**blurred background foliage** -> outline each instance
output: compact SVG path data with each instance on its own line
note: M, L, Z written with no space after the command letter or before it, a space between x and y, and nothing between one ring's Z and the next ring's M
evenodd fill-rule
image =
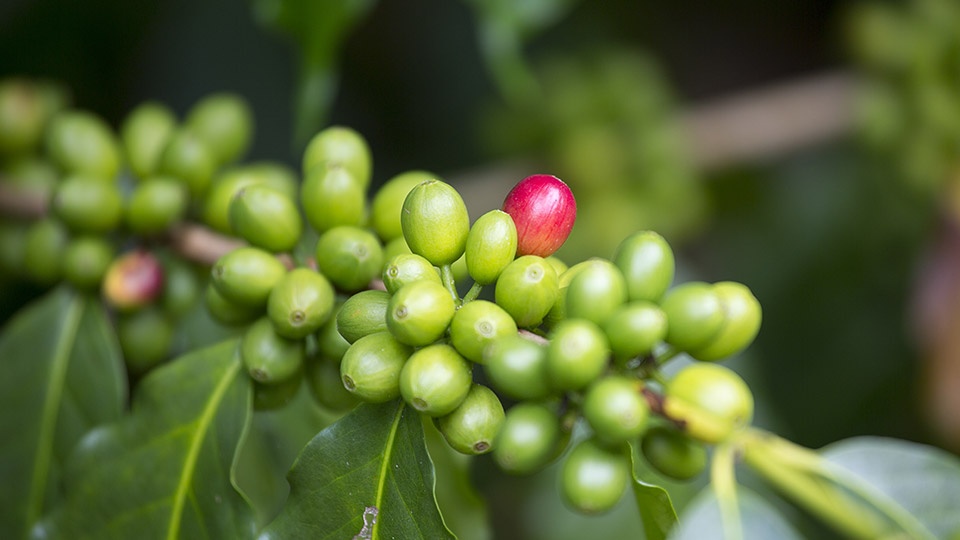
M101 114L115 127L135 105L150 98L164 102L181 114L202 95L227 89L244 95L256 111L256 138L248 159L279 159L296 166L306 137L324 125L347 124L365 134L373 148L375 186L402 170L431 169L452 181L499 164L518 162L569 181L578 197L580 217L563 257L610 256L620 238L637 228L656 228L680 250L683 279L738 280L750 286L764 307L764 325L756 344L734 364L758 394L759 423L813 448L856 434L888 435L960 449L960 408L929 396L960 392L957 345L943 345L941 328L951 329L960 273L955 219L960 198L960 8L951 0L853 5L832 0L731 0L716 3L547 0L403 0L279 0L231 1L9 0L0 5L0 76L23 75L59 81L70 90L74 104ZM863 90L858 100L859 130L783 156L707 170L697 166L678 121L689 104L837 68L858 71ZM627 510L621 520L574 518L560 507L549 470L533 485L505 477L480 458L472 473L490 502L497 537L540 534L545 538L575 537L586 528L630 526L636 518ZM3 292L5 316L36 291L6 283ZM929 298L947 298L947 308L929 308ZM931 271L958 279L930 280ZM520 178L497 179L509 186Z

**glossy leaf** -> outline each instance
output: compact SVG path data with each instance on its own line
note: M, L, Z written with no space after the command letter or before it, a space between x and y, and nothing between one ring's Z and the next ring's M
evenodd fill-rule
M423 415L423 426L427 447L436 470L436 498L444 520L448 527L461 540L489 540L492 536L486 503L477 492L470 479L470 465L473 458L458 452L451 448L429 418Z
M803 538L779 512L779 511L753 492L741 486L737 488L739 511L744 539L758 539L799 540ZM723 529L720 506L712 489L707 487L686 509L678 526L669 536L670 540L700 540L706 538L716 538Z
M65 477L67 500L62 507L42 523L35 536L41 538L99 539L200 538L251 538L256 530L251 511L235 488L231 473L235 450L248 423L251 403L250 380L244 376L235 341L228 341L184 356L154 371L140 383L135 395L131 414L119 422L99 428L84 438L70 459Z
M643 458L639 454L641 450L631 443L631 452L633 475L632 487L647 540L660 540L666 538L668 534L677 524L677 514L675 510L669 493L662 487L650 481L646 476L644 467L639 466Z
M932 447L899 440L869 437L862 437L837 442L823 449L822 454L826 459L852 472L885 496L894 501L915 518L931 533L938 538L945 538L960 531L960 459L942 450Z
M26 537L33 523L59 499L59 484L63 463L79 439L95 425L119 419L126 396L126 381L118 343L99 302L64 287L55 290L28 307L11 319L0 337L0 362L4 375L0 379L0 488L0 538L13 539Z
M289 474L290 496L280 515L266 528L260 540L295 538L329 539L356 538L373 540L395 538L407 540L455 538L444 526L434 495L434 470L424 444L424 436L419 415L399 400L379 405L363 404L316 436L301 453Z

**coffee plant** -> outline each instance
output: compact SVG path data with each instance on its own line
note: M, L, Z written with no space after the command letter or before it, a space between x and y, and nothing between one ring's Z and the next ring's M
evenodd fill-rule
M674 252L660 234L642 229L622 239L609 257L565 262L554 255L573 229L578 209L573 191L557 177L540 173L520 180L497 208L472 221L456 188L427 171L403 171L370 195L372 158L364 137L348 127L329 127L312 136L303 154L301 174L277 163L238 164L253 136L252 113L242 98L231 94L208 95L179 120L165 105L147 102L132 110L117 133L94 114L69 108L52 86L12 79L0 86L0 132L3 271L48 290L8 321L0 337L0 477L0 535L4 538L449 538L472 532L449 511L458 501L438 496L459 455L483 456L509 475L533 475L557 463L557 498L582 514L606 514L631 490L646 538L791 538L799 535L774 506L738 483L735 465L742 462L787 498L846 537L864 538L943 538L960 533L960 462L942 451L906 442L863 438L811 451L752 425L755 399L742 377L719 362L747 348L761 329L761 305L748 286L732 281L676 283ZM708 477L710 486L678 517L667 484Z

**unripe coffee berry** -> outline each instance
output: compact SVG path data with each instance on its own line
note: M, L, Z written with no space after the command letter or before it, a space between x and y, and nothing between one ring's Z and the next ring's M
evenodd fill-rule
M723 312L724 322L719 332L713 337L709 343L701 348L691 351L691 355L700 360L709 361L720 360L743 350L752 343L760 328L762 315L761 306L750 290L743 284L732 282L722 282L714 284L713 288L720 301Z
M461 453L471 455L485 454L494 448L494 441L504 421L504 409L497 395L487 387L475 383L463 401L454 411L438 419L438 427L447 442L452 448Z
M365 188L370 184L372 161L369 146L363 137L352 129L341 126L333 126L325 129L316 134L309 142L304 152L302 168L305 175L316 166L325 163L331 166L341 166L347 169L353 177L357 181Z
M232 302L248 306L261 308L266 306L269 295L273 288L287 272L283 264L271 254L258 248L242 247L222 256L213 267L211 273L212 283L223 297Z
M544 346L515 334L501 337L489 343L484 350L483 358L484 370L495 388L512 398L532 400L548 397L552 390L549 383L547 373L547 350Z
M23 267L31 279L42 285L51 285L61 278L63 270L63 253L69 241L69 234L60 222L51 218L48 218L34 223L28 228L24 238L23 255Z
M175 179L168 177L150 177L142 180L133 191L127 204L126 213L126 223L132 232L143 235L149 235L163 232L182 219L188 208L188 194L185 187Z
M138 178L144 178L156 173L161 153L166 145L169 138L176 126L176 118L170 109L163 105L155 102L145 102L137 107L127 115L120 132L122 146L131 170Z
M304 209L304 213L311 226L321 234L335 227L344 225L359 226L363 224L367 216L366 197L365 186L344 167L321 164L307 171L300 189L300 199Z
M400 397L400 377L401 371L413 351L412 347L400 343L388 332L378 332L361 338L351 345L342 358L340 365L341 380L345 389L362 400L375 403L385 402Z
M600 259L590 260L582 270L572 277L565 291L565 308L567 317L586 319L603 326L610 317L627 299L627 290L623 275L615 265L608 261Z
M559 294L558 278L552 266L539 256L528 255L517 258L504 269L497 281L495 291L496 302L515 319L519 328L531 328L539 325L556 301Z
M470 363L459 354L453 347L443 344L434 344L416 351L408 360L401 371L400 380L400 390L405 402L417 410L430 416L439 417L449 414L461 404L471 388L472 378Z
M626 360L650 353L656 345L664 339L666 335L668 322L666 316L658 306L652 303L644 301L634 301L621 306L614 312L602 327L609 340L611 349L618 360Z
M256 184L242 188L236 193L229 207L230 224L233 231L253 245L274 252L287 252L292 250L299 241L303 226L300 215L294 202L284 194L265 185Z
M72 176L64 180L57 189L53 202L54 213L73 231L96 233L106 233L118 227L123 215L123 203L119 189L114 182L86 176Z
M327 279L315 271L304 268L297 268L286 274L273 288L268 298L267 311L277 333L283 337L290 339L302 339L318 330L329 317L334 307L334 291Z
M387 292L376 290L366 290L350 296L342 305L336 315L336 327L338 332L347 342L352 344L362 337L371 334L388 330L386 319L386 315L391 296Z
M581 319L567 319L557 325L550 335L550 343L547 348L547 374L552 386L559 390L578 390L585 387L599 377L607 366L609 347L607 340L601 329L595 323Z
M320 237L316 249L316 260L318 268L338 289L349 292L364 290L375 277L379 277L382 271L383 257L382 247L375 235L364 229L348 226L340 226L329 230Z
M423 257L410 253L395 255L385 266L382 275L382 279L385 287L390 294L394 294L404 285L418 281L432 281L438 284L442 285L439 273L435 267Z
M542 468L554 458L561 436L560 424L555 412L543 404L534 402L524 402L516 405L507 411L493 450L493 458L502 470L512 474L530 474Z
M278 335L274 330L269 318L263 317L249 327L243 337L240 346L241 356L248 373L255 381L265 384L276 384L284 381L298 374L302 368L305 353L303 340L288 340Z
M688 282L673 288L664 296L661 307L668 319L666 341L681 351L695 350L708 344L719 333L724 321L723 310L718 296L711 285L703 282Z
M297 197L297 181L293 171L284 165L270 162L262 162L231 169L216 177L204 197L202 212L202 216L205 223L217 230L229 234L234 232L229 221L229 207L236 193L246 186L263 184L285 194L291 201Z
M618 376L608 376L593 383L586 392L583 407L583 414L599 440L611 446L627 442L639 436L645 428L649 414L649 408L645 399L641 393L642 384L639 380Z
M466 358L478 363L482 363L484 350L487 345L503 337L517 335L517 325L510 315L494 303L482 300L475 300L464 305L454 314L450 327L451 344Z
M644 456L650 465L658 472L668 477L678 480L688 480L698 475L705 469L707 462L707 453L703 444L674 429L659 426L649 429L643 436L641 447Z
M401 210L406 197L412 189L421 183L438 177L431 173L424 171L409 171L395 176L386 182L377 192L372 201L371 224L383 242L387 242L403 236L401 221Z
M386 321L391 333L401 342L413 346L425 346L439 339L447 329L456 311L456 306L450 294L444 286L434 281L426 280L411 283L402 287L390 299L386 315Z
M619 448L610 450L590 438L579 443L565 459L561 472L561 494L565 503L574 510L587 514L599 514L609 511L618 502L625 490L630 476L630 465L625 451Z
M189 130L181 129L174 132L169 139L166 146L161 154L158 171L162 174L176 178L186 185L191 195L197 197L201 196L207 191L218 164L216 156L210 149L205 141Z
M675 271L675 259L669 244L658 234L652 231L640 231L628 237L618 246L613 261L625 275L629 299L633 301L642 300L658 302L670 286L673 280Z
M235 303L223 297L213 285L209 284L206 288L204 294L205 305L207 310L214 320L226 326L241 326L249 323L257 319L261 314L261 310L258 308Z
M401 213L401 225L404 237L412 252L424 257L434 265L439 267L453 263L463 255L470 226L467 209L459 193L451 186L438 180L429 180L418 185L411 190L404 201Z
M341 378L341 364L339 358L329 358L322 355L318 357L308 358L306 363L305 376L314 400L324 408L336 412L348 411L360 402L356 395L346 389Z
M117 328L117 336L123 352L125 364L132 375L142 375L160 363L168 357L173 338L174 329L173 325L159 309L151 307L132 313L123 315L118 319Z
M114 250L111 244L101 237L83 237L71 241L64 252L63 273L68 282L81 289L94 289L99 287L114 256Z
M253 114L250 107L242 97L229 93L220 93L207 96L195 104L188 113L184 125L206 143L218 164L229 163L239 158L245 153L251 142L253 130Z
M86 174L112 182L120 170L120 149L111 130L102 119L92 114L81 111L69 111L57 115L51 122L46 131L46 145L47 153L65 172L72 173Z
M466 262L469 274L475 282L481 285L486 285L494 282L506 266L515 259L517 247L517 230L510 215L498 210L493 210L481 216L472 226L468 235L465 250Z
M748 426L752 420L754 404L752 394L744 381L733 371L717 364L695 363L681 370L668 384L664 404L664 411L669 417L684 421L684 432L695 439L711 444L719 443L729 438L735 432Z
M516 226L518 238L517 254L547 257L553 254L565 242L573 227L576 216L576 202L572 192L566 184L556 177L542 174L528 177L517 184L508 194L503 204L503 210L512 217Z

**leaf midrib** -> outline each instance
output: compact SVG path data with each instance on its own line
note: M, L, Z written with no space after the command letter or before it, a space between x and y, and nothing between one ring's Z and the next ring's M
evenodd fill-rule
M390 429L389 435L386 444L386 448L380 470L374 504L378 511L372 530L371 539L376 540L379 538L380 512L382 509L382 502L386 476L388 472L394 446L394 442L401 417L405 408L405 404L401 401Z
M168 540L178 539L184 504L199 454L207 431L217 411L218 406L240 368L240 363L235 359L227 369L208 400L200 417L196 435L191 442L177 486L173 502L167 537Z
M43 404L40 429L29 494L27 500L26 523L29 527L39 519L44 498L44 489L47 482L56 424L59 412L63 388L70 357L79 328L84 302L82 298L71 299L66 312L61 335L56 345Z

